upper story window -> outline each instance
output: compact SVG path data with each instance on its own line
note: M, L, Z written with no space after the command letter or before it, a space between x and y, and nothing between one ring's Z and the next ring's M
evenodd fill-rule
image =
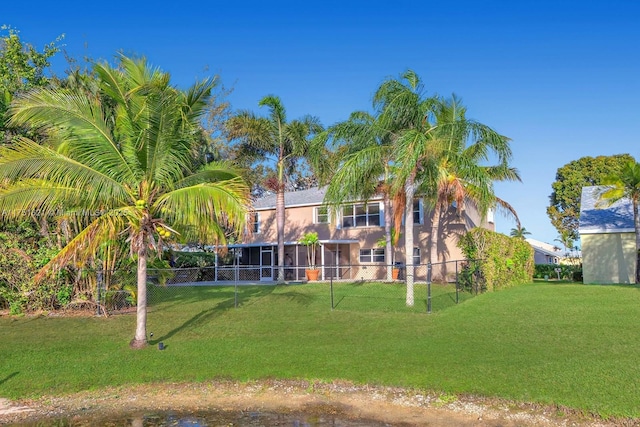
M341 226L345 228L350 227L380 226L383 222L381 219L382 210L379 203L375 202L374 203L364 204L350 204L342 206L341 215Z
M415 199L413 205L413 210L414 224L424 224L424 213L423 200L424 199L420 198L419 199Z
M250 229L252 233L256 234L260 233L260 213L258 212L254 212L250 214L250 219L248 222Z
M314 223L321 224L327 224L329 223L329 219L328 208L325 206L314 207Z

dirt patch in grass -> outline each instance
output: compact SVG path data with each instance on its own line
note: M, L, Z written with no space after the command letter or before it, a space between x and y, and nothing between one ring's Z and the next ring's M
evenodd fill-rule
M468 396L442 395L399 388L355 385L347 382L323 382L268 380L242 383L229 381L216 381L200 383L152 384L112 388L83 392L60 397L45 396L38 399L13 402L0 399L0 424L39 421L58 418L124 416L138 411L176 411L183 412L224 411L257 411L281 413L298 413L339 416L344 419L357 419L374 420L397 426L505 426L625 426L638 425L635 420L603 420L565 409Z

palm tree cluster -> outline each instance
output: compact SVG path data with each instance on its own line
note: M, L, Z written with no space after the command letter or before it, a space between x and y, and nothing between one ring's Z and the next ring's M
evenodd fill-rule
M323 134L342 155L327 192L327 204L335 206L347 200L366 200L374 194L382 194L385 206L385 224L387 264L391 264L390 258L393 244L390 212L393 205L395 231L404 225L407 294L406 305L413 306L413 289L414 267L411 262L414 245L414 231L413 203L416 196L423 196L431 210L432 228L429 241L431 263L438 263L438 246L441 213L454 202L457 209L462 209L464 202L473 202L483 216L494 207L504 208L515 215L514 209L495 195L493 184L497 181L520 179L516 170L509 165L512 155L508 139L488 126L466 117L466 109L457 97L426 96L419 76L409 69L400 79L390 78L383 82L374 95L374 114L359 112L353 114L348 121L336 124Z
M138 349L146 344L146 270L149 249L160 251L167 241L177 237L224 244L228 229L238 234L243 231L250 200L247 185L235 170L222 163L203 164L196 157L200 122L214 83L209 80L199 82L184 92L169 85L170 75L148 66L145 60L121 56L117 67L97 63L94 70L98 84L95 92L82 85L74 85L37 88L17 98L10 107L11 123L43 130L47 136L42 145L23 136L0 150L0 181L5 183L0 190L0 214L3 220L18 220L30 212L47 218L71 214L81 226L81 231L46 265L37 278L41 279L49 272L71 264L80 265L99 257L102 250L112 242L126 241L137 264L137 327L131 346Z
M0 220L16 220L34 212L43 217L73 221L77 232L37 276L40 281L61 268L102 262L113 257L113 245L126 246L137 265L137 325L131 348L146 346L146 297L147 263L154 252L160 253L168 241L199 241L225 247L227 238L242 239L250 206L250 190L245 173L228 163L202 161L203 120L215 81L205 80L184 91L170 85L170 75L149 66L146 61L121 55L116 66L96 63L91 76L75 73L57 85L36 88L15 98L9 109L10 124L32 129L45 136L41 142L22 136L0 150ZM319 182L329 183L325 203L334 208L348 200L366 200L381 194L384 200L386 257L390 260L401 233L405 240L407 305L413 305L413 228L413 205L415 197L423 197L429 205L432 219L430 262L438 262L439 217L454 201L460 210L465 202L473 202L483 215L497 206L511 208L494 195L493 182L519 179L517 171L509 166L511 155L509 139L487 126L467 118L465 108L457 97L426 96L420 79L414 71L407 71L399 79L389 78L380 85L373 98L373 113L355 111L348 119L325 130L314 116L288 121L281 99L269 94L258 103L269 110L266 118L245 110L235 114L224 124L229 139L237 141L238 158L263 160L272 155L276 176L267 185L277 195L278 281L284 281L285 191L288 179L304 160Z

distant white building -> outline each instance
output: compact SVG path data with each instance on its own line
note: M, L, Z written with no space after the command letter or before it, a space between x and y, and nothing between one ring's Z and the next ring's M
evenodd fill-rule
M534 251L534 264L560 264L565 257L566 257L566 253L560 248L556 245L551 244L539 241L531 238L527 238L526 241L533 247Z

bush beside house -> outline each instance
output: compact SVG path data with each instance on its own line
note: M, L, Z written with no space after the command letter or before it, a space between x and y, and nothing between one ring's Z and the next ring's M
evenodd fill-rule
M481 260L477 273L484 281L483 288L490 291L501 289L532 281L534 269L534 250L524 239L513 238L482 228L474 228L461 237L458 244L467 259L472 260Z

